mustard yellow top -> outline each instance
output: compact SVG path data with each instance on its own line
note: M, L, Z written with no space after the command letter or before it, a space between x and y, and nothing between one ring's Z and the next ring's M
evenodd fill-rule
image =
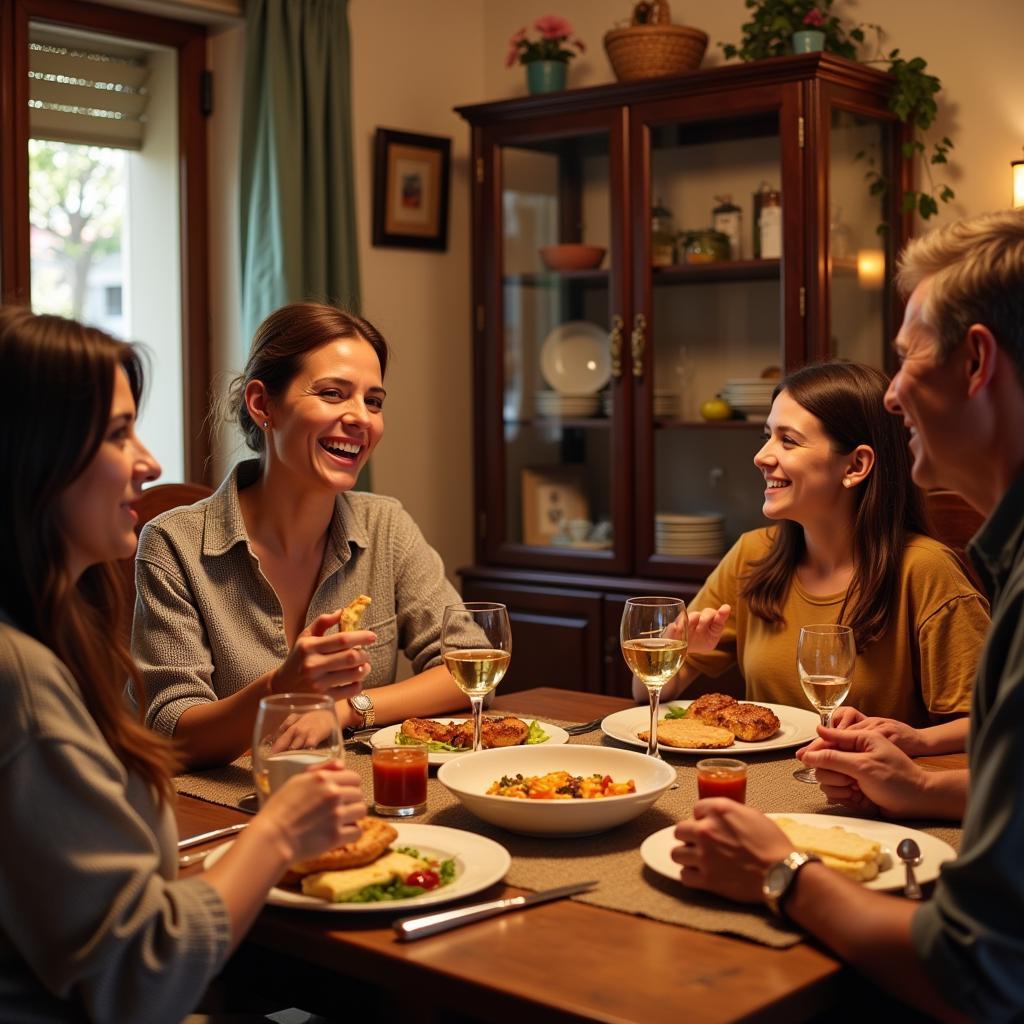
M989 621L988 601L973 588L951 550L932 538L914 535L905 550L898 598L892 609L889 625L882 637L859 654L847 703L868 715L891 717L920 728L946 716L969 712L972 685ZM772 626L752 613L746 601L739 598L740 580L753 562L768 553L776 527L744 533L724 557L689 606L692 611L728 603L733 610L717 649L709 654L688 654L687 663L714 678L736 664L745 679L747 700L809 708L798 679L796 664L797 639L801 625L837 622L844 593L822 596L808 594L794 576L783 606L784 625Z

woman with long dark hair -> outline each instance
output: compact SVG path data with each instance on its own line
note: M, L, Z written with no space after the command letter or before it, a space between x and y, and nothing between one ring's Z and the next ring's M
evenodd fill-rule
M765 479L763 514L777 524L742 535L709 577L690 606L692 634L686 666L662 693L665 698L677 697L701 674L714 677L737 665L744 678L747 699L805 707L795 665L797 635L802 624L842 622L852 627L859 656L849 702L867 715L888 717L919 728L969 711L972 681L988 621L988 603L971 585L951 550L928 536L921 495L911 482L906 429L882 404L889 380L878 370L852 362L813 364L791 373L775 388L763 445L753 461Z
M371 323L344 310L318 303L294 303L271 314L257 330L246 367L229 392L228 409L256 457L236 465L212 497L153 519L141 533L136 569L137 595L132 647L143 676L147 725L174 737L188 765L230 762L247 748L260 698L269 693L301 690L331 693L343 727L368 726L465 707L465 700L442 663L440 637L444 606L460 601L440 559L398 500L354 489L360 474L383 435L388 344ZM371 598L361 629L339 631L340 610L360 594ZM413 677L395 683L399 650L412 662Z
M219 863L201 876L178 881L171 773L177 765L173 746L132 717L121 700L124 680L139 677L122 639L125 610L116 560L131 556L135 548L133 504L160 467L135 435L136 406L142 389L142 367L132 347L70 320L0 307L0 357L6 390L5 427L0 433L0 827L17 849L6 858L0 880L0 1016L7 1019L176 1022L188 1013L255 917L268 891L289 864L357 838L355 823L365 812L356 775L336 764L297 776L276 792Z

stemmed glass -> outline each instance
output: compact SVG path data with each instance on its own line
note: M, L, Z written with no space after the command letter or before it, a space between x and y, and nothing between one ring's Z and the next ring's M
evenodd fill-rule
M253 775L261 804L290 778L314 765L343 757L340 728L333 700L328 696L303 693L289 693L269 696L260 700L253 733L252 756Z
M625 605L620 628L620 639L623 656L628 666L647 688L649 693L651 719L647 754L659 759L657 728L661 688L682 668L687 648L687 621L684 602L676 598L651 596L628 599ZM664 636L665 629L678 619L682 637L675 639Z
M797 663L801 686L808 700L818 712L823 726L830 727L833 711L842 704L850 690L856 657L856 648L852 628L846 625L818 624L801 627L799 635L797 653ZM818 783L814 768L802 768L794 771L794 777L802 782Z
M449 606L444 609L441 638L443 659L456 684L470 699L474 721L473 751L482 749L481 723L484 698L497 687L509 667L511 654L511 629L506 606L498 603L482 602L468 602Z

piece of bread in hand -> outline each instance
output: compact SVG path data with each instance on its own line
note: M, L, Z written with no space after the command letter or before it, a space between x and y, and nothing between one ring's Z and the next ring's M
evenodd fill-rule
M341 611L338 626L339 632L346 632L353 631L359 628L366 608L372 603L372 599L366 595L359 595Z

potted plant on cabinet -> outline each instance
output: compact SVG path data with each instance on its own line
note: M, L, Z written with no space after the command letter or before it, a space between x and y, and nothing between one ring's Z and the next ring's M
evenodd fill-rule
M541 93L565 90L568 62L577 55L571 47L580 53L586 51L582 40L572 38L573 30L570 23L560 16L550 14L539 18L532 24L539 37L529 39L526 27L521 28L509 39L509 49L506 60L506 68L518 63L526 66L529 93Z
M922 132L930 128L938 113L936 97L941 89L941 80L926 71L927 63L922 57L903 58L898 49L866 59L858 57L858 47L865 42L865 29L873 30L880 45L884 31L877 25L856 25L848 29L832 10L834 0L745 0L745 5L751 12L750 20L743 24L740 44L721 43L725 57L749 61L790 54L799 46L802 53L808 49L795 41L795 36L809 29L822 33L821 49L863 63L881 65L895 80L888 106L902 122ZM907 190L902 197L903 213L916 211L923 220L938 213L938 203L953 200L954 192L947 184L935 184L931 177L931 166L946 164L954 142L944 136L929 146L915 137L905 145L905 156L922 156L929 181L927 189ZM882 194L890 184L875 167L868 170L871 194Z

